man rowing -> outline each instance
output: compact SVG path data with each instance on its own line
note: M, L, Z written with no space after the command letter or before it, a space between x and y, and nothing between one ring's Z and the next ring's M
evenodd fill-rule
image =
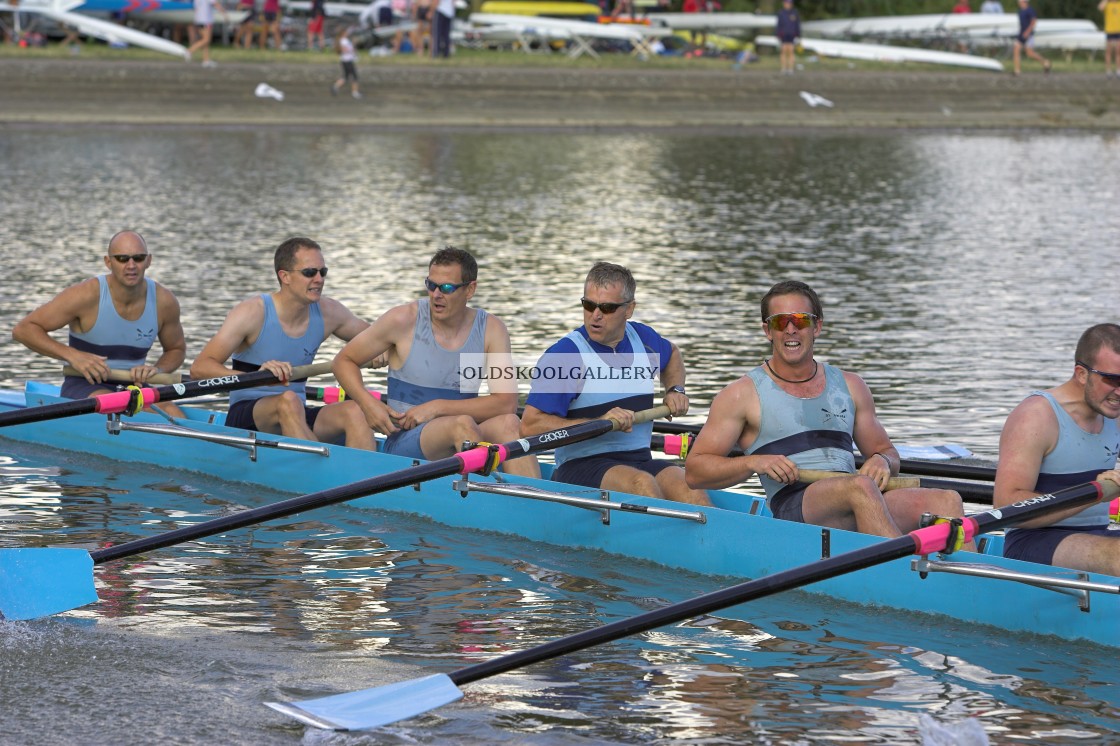
M688 413L688 398L684 389L686 371L678 348L647 325L629 321L635 310L636 282L630 270L619 265L600 261L587 273L582 300L584 324L547 349L539 362L523 415L522 435L530 436L597 418L615 420L622 426L616 431L584 442L556 449L553 479L574 484L701 505L711 505L706 491L687 487L683 469L668 460L653 458L650 449L651 423L633 425L634 412L653 407L657 385L664 387L664 402L673 416Z
M13 338L37 353L66 362L79 375L65 375L61 395L74 400L115 391L115 385L109 382L111 369L126 369L134 383L144 385L154 374L174 372L185 360L186 346L178 301L168 289L145 276L153 258L143 237L137 232L127 230L116 233L110 240L103 260L108 272L69 287L19 321L12 330ZM152 364L146 362L148 354L157 338L162 349L160 357ZM69 326L68 344L52 339L50 333Z
M1120 325L1105 323L1092 326L1081 335L1075 351L1072 377L1057 387L1033 392L1010 413L1000 436L1000 458L995 477L993 503L996 508L1090 481L1106 479L1120 483L1117 461L1120 444ZM1004 556L1074 569L1120 575L1120 531L1109 530L1108 505L1101 503L1052 513L1006 532Z
M489 393L480 396L481 378L468 373L479 366L488 370L492 363L508 360L511 348L508 330L500 318L467 305L477 290L478 263L469 252L450 246L436 252L430 261L425 283L427 297L390 309L342 349L335 358L333 372L350 401L359 406L368 426L387 435L383 450L390 454L429 460L445 458L460 450L464 442L508 442L519 438L516 380L489 380ZM388 367L387 404L367 393L359 367L387 353ZM539 478L540 468L534 456L509 461L502 468L512 474Z
M306 406L305 383L289 381L293 365L310 365L323 341L331 335L349 341L369 326L342 303L323 294L328 269L320 245L307 237L292 237L281 243L274 253L274 269L280 289L249 298L231 309L220 329L201 351L190 369L193 378L212 378L261 369L271 371L282 383L231 392L226 425L307 440L334 442L343 439L346 446L374 451L374 437L356 404L344 401L315 408ZM232 369L224 365L232 355Z
M738 484L757 473L774 517L895 538L917 528L924 512L952 518L964 514L961 498L955 491L912 488L882 492L899 467L899 455L876 415L873 397L861 377L815 360L814 345L822 330L823 310L817 294L805 282L787 281L775 284L761 300L762 328L771 346L771 358L725 388L714 398L708 419L690 450L686 470L691 487L720 488ZM846 473L808 485L799 480L800 469L819 469ZM867 458L857 473L852 449L853 441ZM745 455L728 455L737 445Z

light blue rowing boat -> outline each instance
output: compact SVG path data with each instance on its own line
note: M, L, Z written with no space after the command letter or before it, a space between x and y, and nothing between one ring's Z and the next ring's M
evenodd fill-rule
M713 508L699 508L633 495L605 494L558 483L495 474L487 477L449 477L351 501L353 505L371 510L417 514L450 526L508 534L575 549L587 548L711 575L756 579L824 557L871 546L882 540L876 537L777 520L766 515L762 498L728 491L711 491ZM942 614L970 624L990 625L993 638L1005 638L1007 631L1030 632L1120 647L1120 579L1019 562L999 556L1000 539L982 536L978 544L989 553L905 558L812 584L805 590L850 602L914 612L915 634ZM0 428L0 438L121 460L195 471L228 481L251 483L286 492L311 493L413 466L411 459L271 436L259 436L222 425L223 412L185 406L188 417L173 424L153 414L121 418L94 413ZM26 392L0 392L0 412L59 402L56 387L31 385ZM749 606L737 615L750 615Z

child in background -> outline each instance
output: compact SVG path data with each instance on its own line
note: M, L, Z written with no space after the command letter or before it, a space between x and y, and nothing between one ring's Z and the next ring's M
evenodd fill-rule
M342 70L342 76L332 84L331 89L332 95L337 95L342 86L349 80L353 99L358 99L362 98L359 88L358 76L355 63L356 57L354 46L349 37L353 27L348 27L340 34L335 43L335 49L339 55L339 59Z

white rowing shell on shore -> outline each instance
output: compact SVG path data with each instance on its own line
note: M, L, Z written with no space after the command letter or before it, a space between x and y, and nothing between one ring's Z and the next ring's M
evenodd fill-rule
M0 4L0 11L23 12L33 12L74 28L83 34L104 40L109 43L122 42L183 58L187 58L187 49L183 45L115 23L96 19L79 13L56 10L50 8L29 6L15 6L8 4Z
M975 36L981 35L1002 36L1015 36L1019 29L1018 15L1013 13L993 14L976 13L962 14L923 14L903 16L888 16L847 19L834 19L804 22L801 29L804 33L827 37L840 37L874 35L907 37L951 34ZM1039 19L1036 25L1035 37L1058 33L1081 33L1099 31L1094 23L1086 19Z
M823 56L881 62L913 62L959 66L1002 72L1004 68L999 61L980 56L917 48L817 39L801 38L800 47ZM776 47L781 45L776 36L760 36L755 40L758 45Z

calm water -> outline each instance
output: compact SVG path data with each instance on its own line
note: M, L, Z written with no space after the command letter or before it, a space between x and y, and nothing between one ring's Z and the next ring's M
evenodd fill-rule
M368 318L415 296L433 249L448 241L472 250L483 265L477 302L506 319L518 354L530 359L577 323L582 275L597 258L628 263L639 277L638 319L651 323L682 347L698 414L723 385L765 357L757 301L778 279L801 278L821 291L827 317L821 357L864 373L889 431L903 443L956 442L993 457L1004 416L1027 391L1065 379L1077 335L1092 322L1115 319L1117 258L1120 140L1093 136L895 135L728 138L576 135L387 135L125 129L0 133L1 329L69 284L100 270L105 239L124 226L142 230L157 258L150 273L180 295L191 360L235 301L271 286L271 250L286 236L302 232L323 243L332 272L328 290ZM0 626L0 703L7 742L438 743L913 743L920 711L948 720L978 715L994 741L1108 743L1120 730L1112 651L1034 640L1006 640L904 615L874 615L795 595L774 600L731 618L710 618L472 686L464 703L372 735L309 734L259 705L265 699L318 696L444 670L718 587L721 582L632 563L341 508L99 570L103 603L53 621ZM169 520L258 504L278 497L171 472L148 473L4 447L0 458L0 545L118 541L167 528ZM54 373L57 366L4 341L0 386Z

